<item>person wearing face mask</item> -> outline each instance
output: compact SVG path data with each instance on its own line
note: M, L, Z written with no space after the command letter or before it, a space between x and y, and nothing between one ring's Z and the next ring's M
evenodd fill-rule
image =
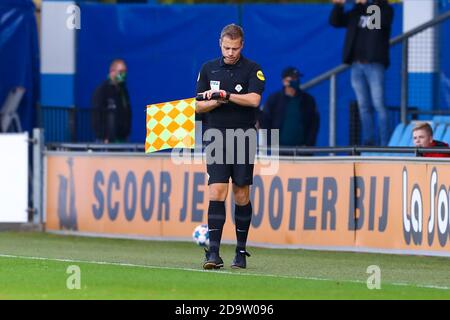
M315 146L318 131L320 123L320 116L317 111L315 99L309 94L300 89L300 78L302 75L296 67L286 67L282 73L282 80L283 88L280 90L271 94L264 105L263 108L260 126L264 129L279 129L279 139L280 146Z
M343 62L351 65L351 84L356 96L361 124L363 145L376 145L387 146L390 136L388 113L384 101L384 76L385 70L389 65L389 43L394 12L392 7L387 0L354 0L352 9L346 11L344 7L346 0L332 0L334 5L329 18L329 23L335 28L347 28L343 50ZM378 114L379 143L375 137L373 108ZM379 13L378 17L373 12L371 6L377 6Z
M92 114L93 125L96 141L102 143L120 143L127 142L131 129L131 108L128 90L126 85L127 67L123 59L116 59L111 62L108 78L97 87L93 95L92 100L93 116Z

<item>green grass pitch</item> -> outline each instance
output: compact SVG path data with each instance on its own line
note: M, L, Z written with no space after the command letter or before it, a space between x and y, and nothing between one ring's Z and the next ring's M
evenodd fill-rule
M220 252L225 262L225 268L218 271L202 271L203 249L190 242L165 242L62 236L43 233L3 232L0 236L0 299L239 299L261 299L265 300L294 299L450 299L450 258L317 251L284 249L247 248L253 254L248 260L248 269L235 271L229 267L233 257L234 246L224 245ZM366 272L369 265L378 265L381 271L381 289L369 290L366 283L369 276ZM74 265L80 268L80 289L68 289L67 282L72 273L67 273L68 267ZM201 289L210 287L213 282L215 290Z

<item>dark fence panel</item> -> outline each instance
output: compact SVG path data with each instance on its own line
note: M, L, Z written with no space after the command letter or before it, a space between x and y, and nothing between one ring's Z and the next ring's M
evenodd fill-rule
M95 138L92 127L92 110L90 109L66 107L56 107L42 106L40 109L40 126L44 128L44 136L46 142L95 142Z

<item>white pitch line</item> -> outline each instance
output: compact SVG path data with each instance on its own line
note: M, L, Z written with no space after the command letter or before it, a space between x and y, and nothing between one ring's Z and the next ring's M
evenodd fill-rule
M74 263L82 263L100 265L106 265L126 267L131 267L151 269L173 270L198 272L214 274L222 274L238 276L250 276L278 278L321 281L344 282L363 284L367 283L365 281L353 280L344 280L330 279L311 277L292 276L284 275L249 273L233 272L222 270L216 270L212 272L207 270L187 268L157 266L133 264L129 263L112 262L102 261L92 261L72 259L52 258L43 257L23 256L4 254L0 254L0 258L11 258L29 260L35 260L50 261ZM450 290L450 287L429 285L419 285L404 283L385 283L387 284L397 286L409 286L429 289Z

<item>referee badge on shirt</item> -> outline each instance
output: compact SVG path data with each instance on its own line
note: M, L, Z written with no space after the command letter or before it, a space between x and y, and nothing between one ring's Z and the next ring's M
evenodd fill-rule
M239 93L243 88L240 84L238 84L235 86L235 90Z
M220 89L220 81L212 81L211 79L210 84L210 89L215 91L219 91Z
M265 81L265 78L263 72L261 70L257 71L257 75L256 73L258 79L262 81Z

